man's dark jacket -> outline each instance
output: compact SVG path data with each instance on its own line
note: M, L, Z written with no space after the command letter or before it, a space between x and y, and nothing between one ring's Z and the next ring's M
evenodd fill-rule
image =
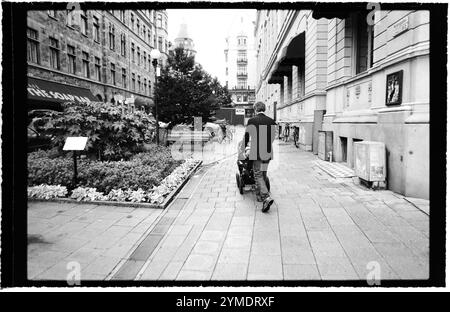
M257 160L268 161L272 159L273 155L272 144L275 138L276 125L275 121L271 118L262 113L258 113L255 117L249 119L247 125L245 135L245 147L251 139L250 153L249 160ZM259 142L256 144L254 143Z

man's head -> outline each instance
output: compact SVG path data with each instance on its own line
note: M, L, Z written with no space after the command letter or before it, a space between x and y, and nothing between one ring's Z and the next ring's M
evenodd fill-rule
M255 113L265 112L266 108L265 104L262 102L256 102L253 106Z

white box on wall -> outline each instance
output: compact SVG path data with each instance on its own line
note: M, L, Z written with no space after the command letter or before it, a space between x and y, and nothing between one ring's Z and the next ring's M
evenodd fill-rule
M381 142L367 141L362 141L360 142L355 142L354 144L355 174L360 178L367 181L372 182L384 182L386 179L386 161L385 144Z

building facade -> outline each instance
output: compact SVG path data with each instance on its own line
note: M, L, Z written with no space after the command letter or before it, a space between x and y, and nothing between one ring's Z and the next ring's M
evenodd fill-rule
M305 150L317 153L319 142L319 131L329 131L332 135L332 160L344 163L353 168L355 164L354 143L360 141L373 141L384 142L386 149L387 187L391 190L407 196L429 198L429 11L376 11L372 20L367 11L339 12L339 16L325 15L315 11L263 10L258 11L255 32L257 47L257 72L256 99L266 102L270 114L282 125L296 126L299 136L299 144Z
M131 103L131 108L148 109L153 103L153 88L155 76L150 53L153 49L157 48L161 51L163 64L167 59L168 52L167 29L167 15L165 11L138 10L84 10L74 11L52 10L33 11L29 10L27 19L28 49L27 54L29 82L39 85L54 83L54 89L70 87L88 90L99 101L115 103Z
M252 116L252 106L255 101L255 91L254 87L255 83L255 69L256 57L254 47L253 36L249 36L245 31L246 27L243 18L241 18L240 23L236 30L225 39L225 47L224 51L225 63L225 84L228 88L232 99L232 105L236 108L245 109L246 119Z

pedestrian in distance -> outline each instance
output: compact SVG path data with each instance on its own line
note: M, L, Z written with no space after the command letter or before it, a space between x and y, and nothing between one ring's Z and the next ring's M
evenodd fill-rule
M265 115L266 105L262 102L258 102L254 104L255 116L249 119L246 127L244 139L244 147L246 147L250 140L250 148L249 159L253 161L253 169L255 180L257 201L263 202L262 212L267 212L274 201L270 196L265 180L269 163L273 158L273 149L272 144L275 138L277 125L273 119Z

